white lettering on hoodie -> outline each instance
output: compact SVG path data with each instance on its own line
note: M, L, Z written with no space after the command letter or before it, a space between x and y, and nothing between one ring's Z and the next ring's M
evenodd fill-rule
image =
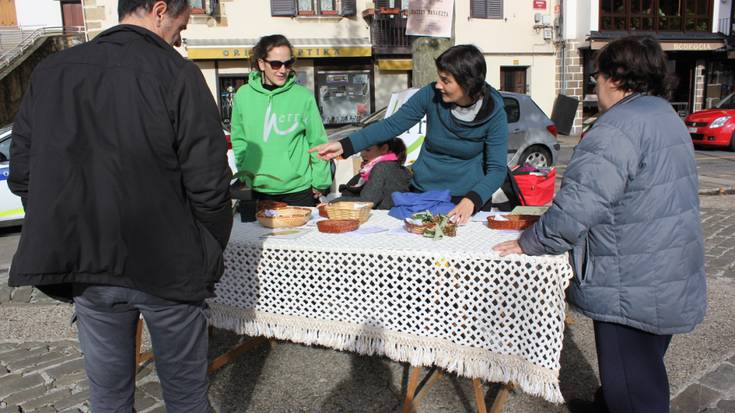
M274 132L278 135L285 136L293 132L299 126L299 114L278 115L271 112L271 106L270 102L266 111L264 119L263 136L263 140L267 143L272 132ZM286 119L293 119L291 126L284 130L281 130L278 126L279 120L283 121Z

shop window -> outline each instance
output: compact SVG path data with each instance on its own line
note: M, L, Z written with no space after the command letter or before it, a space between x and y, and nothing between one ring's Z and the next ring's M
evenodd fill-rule
M371 70L321 70L317 69L316 78L316 85L318 101L324 125L333 125L346 124L358 122L373 112L371 94Z
M228 75L228 76L219 76L219 103L222 121L228 128L231 120L232 108L235 94L240 87L247 83L248 75Z
M503 0L470 0L470 18L496 19L503 19Z
M712 2L705 0L600 0L600 31L659 31L711 32Z

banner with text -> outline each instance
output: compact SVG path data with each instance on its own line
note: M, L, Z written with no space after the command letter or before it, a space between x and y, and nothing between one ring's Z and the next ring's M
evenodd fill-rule
M451 37L454 6L454 0L409 0L408 5L408 16L406 30L406 35L433 37L440 37L447 38Z
M415 162L417 158L425 138L426 130L426 116L424 116L421 121L399 136L405 143L407 149L406 166ZM412 96L420 89L412 88L399 92L393 93L386 109L385 118L387 118L393 114Z

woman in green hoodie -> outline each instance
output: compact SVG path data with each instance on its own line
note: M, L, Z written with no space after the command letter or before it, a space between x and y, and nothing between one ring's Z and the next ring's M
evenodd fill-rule
M255 199L273 200L301 206L315 206L318 196L330 187L332 180L329 163L308 152L308 148L327 142L327 136L312 92L295 83L293 48L287 38L281 35L263 36L253 48L251 59L252 70L249 76L248 83L239 89L234 98L231 127L232 145L240 178L252 188Z

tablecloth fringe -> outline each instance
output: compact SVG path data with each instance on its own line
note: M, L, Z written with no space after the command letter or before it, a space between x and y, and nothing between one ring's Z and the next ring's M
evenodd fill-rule
M269 315L267 321L243 316L243 310L234 309L211 303L209 319L213 326L249 336L262 336L291 341L308 345L319 345L343 351L347 351L365 355L384 355L394 360L409 363L413 366L436 366L464 377L479 378L487 382L515 383L525 392L531 395L540 397L552 403L564 403L556 376L547 369L538 367L516 356L496 354L488 351L478 352L473 356L465 354L458 357L458 348L452 349L450 345L416 346L417 340L403 339L394 334L373 336L351 332L346 333L324 327L305 324L297 327L277 323L278 315Z

